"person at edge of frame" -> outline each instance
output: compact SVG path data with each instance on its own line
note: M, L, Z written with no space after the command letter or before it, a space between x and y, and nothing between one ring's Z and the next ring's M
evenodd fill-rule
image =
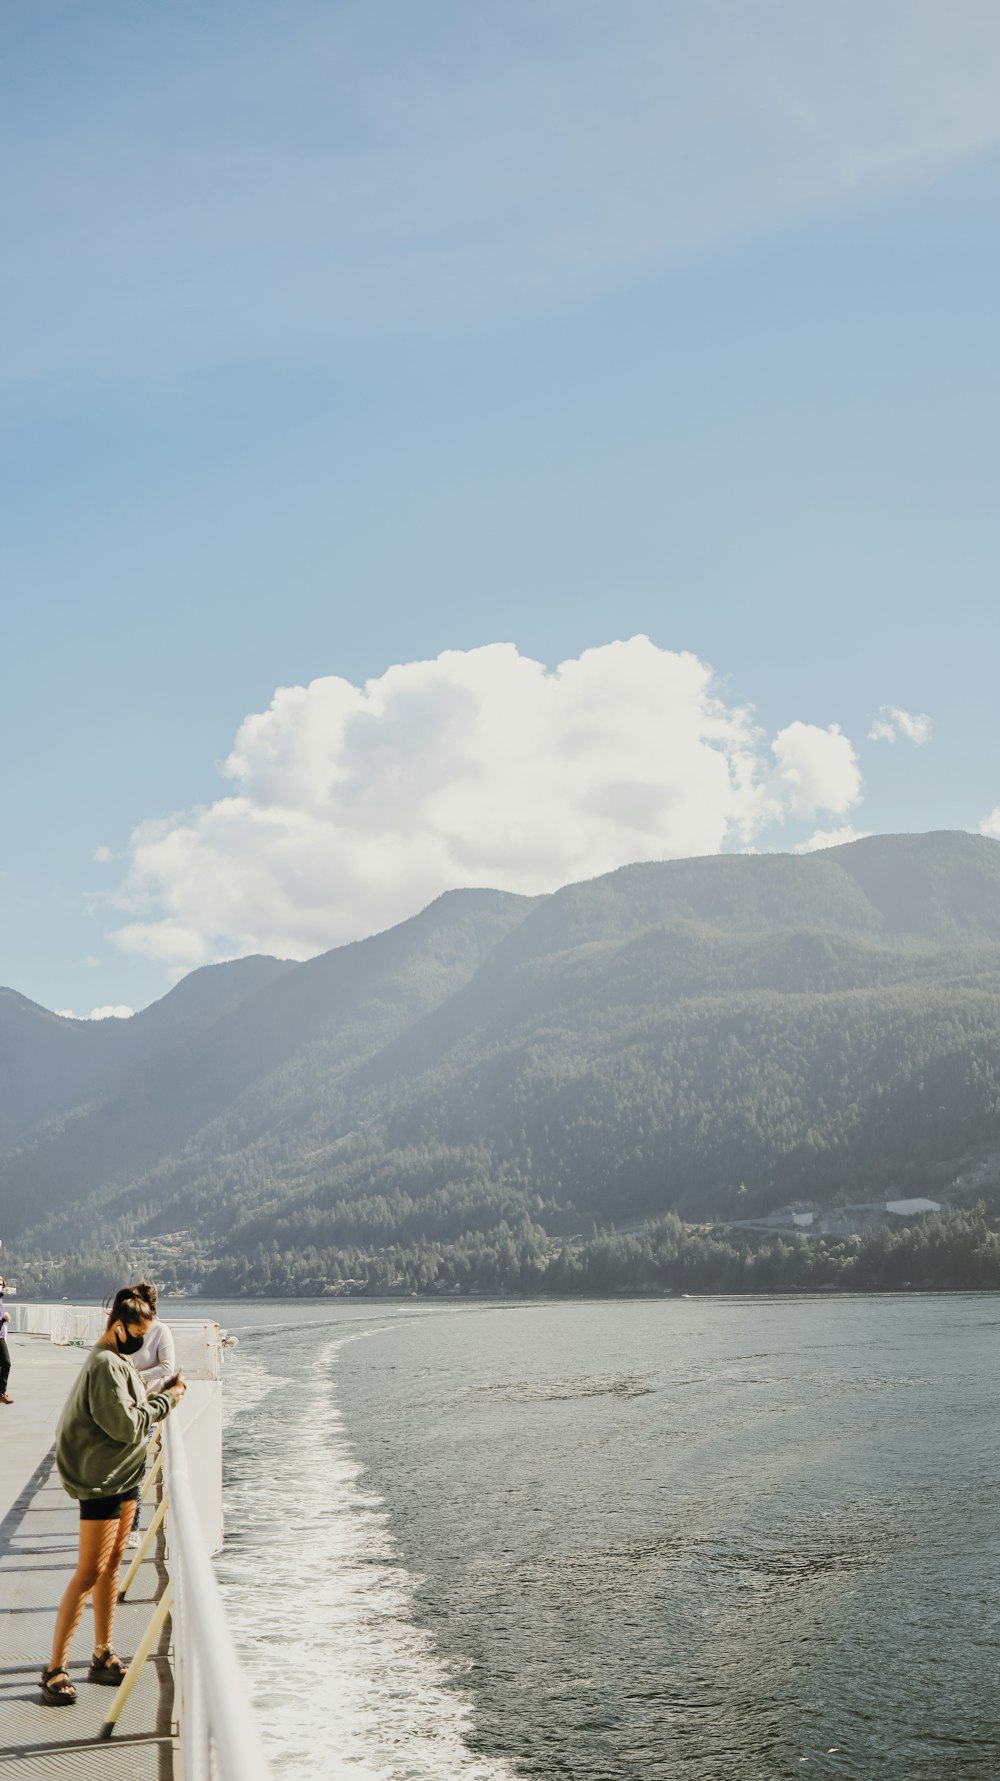
M7 1337L10 1321L10 1315L4 1303L4 1295L7 1289L6 1279L0 1274L0 1403L12 1404L14 1400L8 1394L8 1386L11 1364Z
M70 1644L89 1595L93 1598L95 1646L87 1677L90 1682L118 1687L128 1668L112 1645L120 1563L132 1524L145 1465L148 1431L172 1412L185 1393L185 1382L179 1373L147 1395L130 1358L141 1350L153 1314L148 1301L129 1285L116 1292L105 1328L73 1383L59 1422L56 1443L56 1463L65 1491L80 1502L79 1550L76 1570L68 1583L57 1612L50 1662L41 1673L41 1696L48 1705L74 1704L78 1693L66 1670Z

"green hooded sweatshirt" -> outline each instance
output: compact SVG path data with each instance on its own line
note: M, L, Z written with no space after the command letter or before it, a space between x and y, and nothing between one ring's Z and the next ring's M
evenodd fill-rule
M145 1470L147 1437L152 1426L164 1419L175 1406L172 1394L154 1391L148 1397L130 1360L101 1345L92 1349L69 1394L57 1429L56 1462L65 1489L73 1498L82 1499L124 1495L139 1485Z

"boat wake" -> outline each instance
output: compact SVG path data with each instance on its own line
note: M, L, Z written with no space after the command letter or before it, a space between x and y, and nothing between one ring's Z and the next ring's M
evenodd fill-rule
M252 1690L274 1773L301 1781L342 1776L367 1781L513 1781L508 1765L476 1755L467 1742L473 1712L457 1667L445 1661L414 1615L417 1582L399 1559L383 1500L366 1487L336 1403L336 1360L342 1346L371 1332L355 1331L315 1346L315 1336L302 1330L289 1340L245 1340L226 1368L226 1544L218 1564L220 1585Z

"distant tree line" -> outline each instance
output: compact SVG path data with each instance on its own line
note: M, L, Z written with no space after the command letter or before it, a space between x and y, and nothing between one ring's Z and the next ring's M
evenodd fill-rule
M585 1236L555 1237L528 1216L482 1231L467 1231L455 1241L283 1247L276 1238L240 1252L208 1257L200 1247L175 1240L168 1252L148 1243L81 1246L55 1259L33 1251L14 1252L6 1265L22 1296L101 1298L129 1276L150 1271L165 1290L195 1287L207 1297L310 1296L347 1291L364 1294L598 1295L620 1293L748 1293L786 1291L962 1290L1000 1288L1000 1231L996 1215L980 1205L849 1238L788 1238L687 1226L673 1212L636 1235L595 1227Z

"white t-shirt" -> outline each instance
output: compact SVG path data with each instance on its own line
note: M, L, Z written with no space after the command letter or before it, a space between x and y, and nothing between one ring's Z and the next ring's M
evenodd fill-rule
M147 1391L154 1389L176 1372L174 1344L170 1329L157 1318L154 1318L147 1332L143 1346L133 1358L133 1362Z

